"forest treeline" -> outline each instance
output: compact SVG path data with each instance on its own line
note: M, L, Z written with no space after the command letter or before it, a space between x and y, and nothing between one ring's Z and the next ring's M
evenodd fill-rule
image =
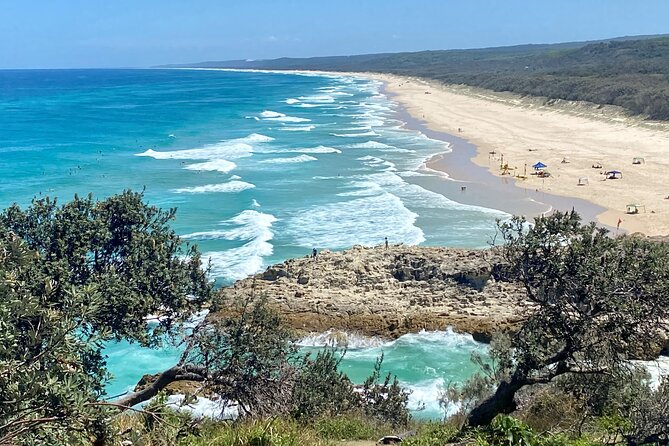
M669 120L669 36L620 39L591 43L569 43L549 45L527 45L508 47L461 50L430 51L384 54L307 58L303 59L285 58L271 60L210 62L187 65L201 67L274 69L303 69L341 71L369 71L421 77L452 84L463 84L498 91L507 91L525 95L541 96L553 99L574 100L620 106L635 114L658 120Z

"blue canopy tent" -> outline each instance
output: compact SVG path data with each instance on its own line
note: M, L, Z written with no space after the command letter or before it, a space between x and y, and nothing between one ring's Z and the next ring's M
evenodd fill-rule
M622 172L617 170L613 170L605 172L607 179L617 179L622 178Z
M542 169L548 167L545 164L539 161L540 162L538 162L532 166L535 170L537 170Z

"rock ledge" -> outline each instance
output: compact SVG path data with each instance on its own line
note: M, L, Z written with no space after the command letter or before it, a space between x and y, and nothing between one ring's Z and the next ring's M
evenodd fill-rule
M394 338L410 332L443 329L451 325L456 331L472 333L478 340L485 341L496 331L511 329L524 319L529 308L524 291L519 285L505 280L503 272L505 268L497 251L396 245L388 248L355 246L342 252L323 251L315 258L308 257L293 259L272 266L262 273L237 282L232 286L221 290L223 297L238 300L253 294L266 296L284 316L288 323L301 332L321 332L332 329L356 332L364 335Z

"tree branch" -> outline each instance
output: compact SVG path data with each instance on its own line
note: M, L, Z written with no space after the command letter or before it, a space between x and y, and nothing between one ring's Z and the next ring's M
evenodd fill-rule
M204 381L207 377L207 373L206 368L190 364L175 366L161 373L155 381L151 385L140 391L134 392L118 399L112 403L116 406L124 410L135 405L148 400L156 395L168 385L173 382L185 380L200 381Z

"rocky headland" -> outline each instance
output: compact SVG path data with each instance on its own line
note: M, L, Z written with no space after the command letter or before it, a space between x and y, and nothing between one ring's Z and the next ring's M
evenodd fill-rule
M250 296L265 296L280 312L289 324L302 333L321 332L331 329L357 333L368 336L395 338L407 333L423 330L440 330L450 326L457 331L472 333L476 339L486 342L494 332L513 329L525 317L530 307L521 285L505 279L505 268L499 253L495 249L481 250L395 245L387 248L357 246L341 252L322 251L317 256L292 259L272 266L262 273L237 282L232 286L221 290L223 297L235 302Z

